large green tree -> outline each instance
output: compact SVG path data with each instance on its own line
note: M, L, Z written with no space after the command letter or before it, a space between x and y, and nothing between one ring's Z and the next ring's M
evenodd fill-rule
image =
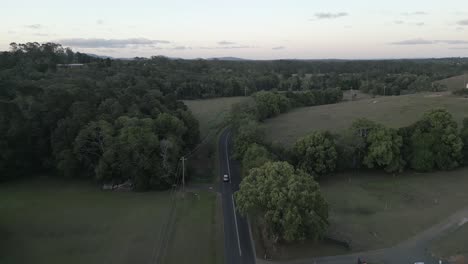
M262 146L255 143L250 146L249 146L244 155L242 161L243 169L247 172L253 168L256 168L261 166L267 162L273 160L273 158L270 152L263 146Z
M260 128L259 124L254 120L248 119L244 119L239 122L239 126L234 129L234 153L235 157L241 159L244 155L247 150L254 142L259 144L263 142L264 138L264 131Z
M423 119L416 123L413 127L413 132L411 138L412 154L411 152L410 163L412 168L419 171L431 171L435 169L447 170L455 168L460 165L462 158L462 153L463 143L460 137L457 124L450 113L444 109L434 109L425 113Z
M74 154L85 169L88 174L93 175L100 161L102 155L109 149L114 147L114 127L106 121L100 120L101 121L92 122L82 129L77 136L73 145L73 150Z
M258 217L266 230L264 238L274 243L283 242L300 241L306 239L320 239L325 233L328 226L328 206L321 193L318 183L314 181L312 177L303 171L294 169L294 167L286 162L268 162L259 168L252 169L249 174L242 182L239 190L235 195L238 210L242 215L252 214Z
M405 164L401 153L401 149L403 141L401 136L397 132L396 130L382 126L378 126L370 131L366 139L368 146L366 155L363 162L368 168L380 167L385 169L388 172L402 172Z
M463 144L463 148L462 151L464 164L468 164L468 118L465 118L463 121L463 126L461 130L460 136L462 140Z
M294 156L297 163L300 168L311 174L314 174L319 176L328 174L334 171L336 167L337 153L333 137L328 132L314 132L296 141L294 148Z
M272 117L276 116L287 111L291 106L290 100L284 95L272 92L267 92L263 91L255 94L254 97L258 113L259 120L263 120Z

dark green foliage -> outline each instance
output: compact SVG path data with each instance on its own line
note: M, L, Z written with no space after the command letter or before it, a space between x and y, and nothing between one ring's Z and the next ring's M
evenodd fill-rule
M234 156L239 159L243 157L245 153L250 146L255 143L260 144L264 141L264 131L260 127L257 121L249 119L242 119L240 122L238 127L233 130L234 135L233 139L234 141Z
M173 91L169 92L161 87L162 82L136 62L129 63L125 62L95 59L83 54L75 53L58 45L49 43L44 44L30 43L17 45L13 43L11 52L0 53L0 145L2 149L0 156L0 178L13 178L24 173L55 169L66 177L89 177L101 182L121 183L128 180L132 181L137 190L169 188L177 180L175 172L180 155L196 145L199 141L199 132L198 123L182 102L178 101ZM88 63L78 68L62 68L56 66L63 63Z
M465 165L468 164L468 118L465 118L463 121L463 126L461 130L460 136L463 143L463 147L462 151L463 159Z
M341 170L354 169L360 168L362 164L363 159L366 153L366 141L364 137L352 130L348 129L342 133L337 135L335 140L338 159L337 160L337 169Z
M403 141L402 137L398 134L396 130L379 125L370 131L366 139L367 147L367 152L364 158L363 163L369 168L379 167L384 169L387 172L402 172L404 168L405 164L401 153L401 149Z
M343 100L343 93L341 89L337 88L327 88L329 89L311 90L300 92L288 92L284 95L291 100L291 104L296 107L313 106L320 105L337 103Z
M281 113L287 112L291 107L291 103L289 99L285 96L281 94L272 92L257 92L253 97L255 101L257 109L258 119L263 120L279 115Z
M461 164L463 143L458 130L457 124L450 113L443 109L436 109L428 112L424 115L423 119L415 124L413 128L413 132L410 140L412 148L410 159L410 163L412 168L419 171L431 171L435 169L446 170L452 169L457 167Z
M293 151L295 160L299 168L300 168L310 174L319 176L328 174L334 171L336 167L337 158L337 154L334 139L329 133L318 132L314 132L300 139L295 143Z
M398 134L398 131L384 126L375 122L365 119L357 119L352 125L349 131L342 136L341 135L340 149L344 156L340 157L340 159L353 159L352 169L364 165L368 168L382 168L388 172L399 172L403 171L405 164L402 153L403 140L402 136Z
M243 157L242 163L243 167L243 169L247 172L254 168L260 167L267 162L273 160L273 158L270 152L264 147L255 143L254 143L247 149Z
M263 238L273 243L284 242L299 241L307 239L318 239L323 237L328 227L328 205L321 194L318 183L314 181L312 177L301 170L297 170L291 165L286 162L268 162L259 168L252 169L246 178L245 177L240 185L240 189L235 195L237 207L241 214L246 215L249 213L253 214L259 218L266 232Z

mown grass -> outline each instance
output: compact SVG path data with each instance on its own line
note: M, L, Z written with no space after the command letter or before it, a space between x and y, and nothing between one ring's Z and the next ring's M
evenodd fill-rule
M465 188L468 184L468 167L458 170L446 172L437 172L424 174L416 173L406 173L394 176L378 172L356 173L341 174L321 183L321 187L326 198L330 205L330 211L331 227L330 232L333 236L350 242L353 251L367 250L388 247L411 237L440 222L458 210L468 206L468 193Z
M464 224L464 225L460 227L456 230L434 242L431 246L431 252L436 256L443 259L449 259L456 256L463 256L468 259L468 224Z
M0 263L146 263L150 263L159 247L161 228L167 219L170 202L169 192L149 192L145 193L127 192L104 192L91 183L79 181L59 180L44 177L37 179L0 184ZM186 232L186 240L177 240L168 248L191 248L194 240L205 246L198 248L198 252L190 251L183 252L174 258L172 263L181 263L189 257L196 263L219 263L215 261L208 261L205 256L212 256L218 253L212 242L215 233L212 223L215 216L213 205L217 200L210 195L203 196L195 206L186 206L191 201L181 202L185 210L178 213L179 217L184 218L186 222L178 222L173 229L185 228L186 223L191 223L191 229L204 230L206 235L200 236L196 233ZM190 238L194 234L197 238Z
M395 128L406 126L420 119L425 112L431 109L439 107L444 108L451 112L456 120L460 122L466 117L468 117L468 99L452 96L446 93L432 94L434 93L423 93L410 95L375 98L329 105L300 108L266 121L264 125L268 140L278 142L287 145L291 145L299 138L315 130L327 130L337 132L349 128L353 121L359 118L367 118Z
M174 231L165 263L181 264L202 263L223 263L224 259L223 248L223 232L220 197L218 199L217 194L203 191L192 193L187 193L184 198L180 203L175 223L177 227Z
M346 173L333 176L321 182L321 189L330 207L330 227L328 236L341 241L347 241L351 246L350 251L329 242L322 242L318 244L308 241L301 243L283 246L275 255L275 259L299 259L327 255L337 255L390 247L406 240L440 222L459 210L468 207L468 193L465 188L468 184L468 167L459 170L447 172L438 172L425 174L407 173L395 176L377 172ZM451 246L460 243L466 245L466 237L461 234L451 238L451 242L445 242L439 247L442 253L446 250L457 250L458 246Z
M460 90L461 89L466 88L466 84L468 81L468 74L466 74L462 75L456 76L439 81L437 82L439 83L447 86L447 89L450 91Z

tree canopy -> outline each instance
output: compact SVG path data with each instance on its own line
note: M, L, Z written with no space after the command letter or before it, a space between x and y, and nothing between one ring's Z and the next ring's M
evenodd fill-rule
M275 243L282 242L298 241L306 239L317 239L323 237L328 227L328 206L321 193L318 184L314 181L312 177L301 170L297 170L291 165L286 162L267 162L262 166L251 170L247 177L245 177L240 185L240 189L235 195L237 207L240 213L244 215L251 213L259 217L264 225L266 231L267 239Z
M130 179L137 190L169 188L177 180L176 169L180 155L192 148L199 142L199 130L197 121L182 102L178 100L172 91L168 92L152 78L150 72L141 71L135 74L139 67L137 62L128 63L104 60L75 52L52 43L40 44L36 43L18 44L12 43L10 52L0 53L0 145L2 149L0 156L0 178L15 177L41 171L56 171L65 177L86 177L101 182L109 182L120 183ZM63 63L87 63L77 68L58 67Z
M458 126L449 112L443 109L435 109L427 112L421 120L411 127L412 133L410 141L412 151L410 158L411 167L416 170L423 171L431 171L435 169L448 170L458 167L462 159L463 142L459 135Z
M331 134L324 132L314 132L296 141L293 151L297 163L300 168L311 174L319 176L328 174L334 171L336 167L337 157L337 153L334 140Z

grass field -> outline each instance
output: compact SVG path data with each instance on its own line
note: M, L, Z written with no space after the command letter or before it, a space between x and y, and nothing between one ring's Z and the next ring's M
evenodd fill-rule
M458 228L458 229L434 242L431 248L431 252L436 256L440 258L446 259L450 259L458 256L462 256L468 260L468 224L464 224L464 225Z
M0 263L150 263L155 251L159 246L161 226L166 222L170 203L169 192L150 192L146 193L124 192L103 192L94 185L86 182L71 182L43 178L13 183L1 183L0 189ZM219 237L219 228L215 227L220 221L216 213L217 202L213 194L201 193L198 199L185 199L180 202L178 220L174 229L187 228L186 223L191 223L190 228L199 231L185 232L185 239L176 236L168 248L169 253L174 248L192 248L195 239L198 243L197 252L189 251L170 257L166 263L219 263L219 247L212 242Z
M439 83L447 86L448 90L451 91L458 90L464 88L466 88L466 83L468 83L468 74L464 74L466 75L462 75L456 76L439 81L437 82Z
M350 173L336 175L325 181L321 182L321 188L330 206L330 228L329 235L340 240L349 242L351 246L351 251L346 251L344 247L332 246L329 242L316 245L309 242L282 247L276 258L285 259L305 258L319 255L323 255L323 251L331 255L363 251L388 247L403 241L440 222L458 210L468 206L468 193L465 188L468 184L468 168L453 171L424 174L410 173L394 176L382 173L362 172L357 175ZM466 245L466 236L457 238Z
M176 221L177 228L174 231L173 236L165 263L179 263L183 264L200 263L224 263L224 258L223 229L220 198L218 194L205 192L198 192L196 193L188 193L185 198L187 200L179 206Z
M416 121L421 118L424 112L432 108L441 107L445 108L452 113L457 121L461 122L463 118L468 117L468 99L452 96L446 93L434 94L429 93L375 98L329 105L300 108L266 121L264 127L269 140L289 145L293 144L297 139L309 133L314 130L328 130L335 132L348 128L356 118L367 118L387 125L396 128L408 125Z

